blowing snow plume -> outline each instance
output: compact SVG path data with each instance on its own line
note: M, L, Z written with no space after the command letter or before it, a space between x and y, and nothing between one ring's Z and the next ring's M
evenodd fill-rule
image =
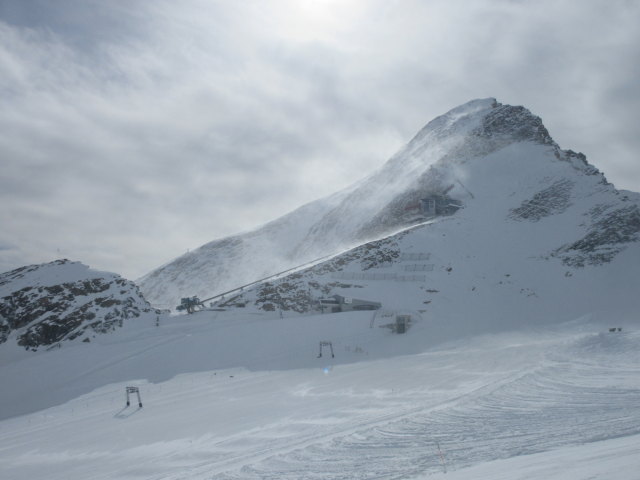
M498 264L511 257L504 252L516 252L520 255L553 259L564 268L609 261L639 238L638 201L636 194L618 192L596 168L587 163L584 155L562 150L553 140L540 119L523 107L503 105L490 98L466 103L431 121L402 149L371 175L340 192L308 204L251 232L211 242L151 272L139 281L144 294L154 304L173 308L184 295L210 296L325 256L336 255L348 249L384 238L423 223L452 225L442 220L453 219L461 230L448 232L447 244L439 247L434 238L419 240L433 243L411 248L433 252L437 246L444 265L449 262L453 234L461 252L470 257L472 252ZM623 225L625 234L620 238L614 238L613 231ZM615 224L606 221L614 211Z

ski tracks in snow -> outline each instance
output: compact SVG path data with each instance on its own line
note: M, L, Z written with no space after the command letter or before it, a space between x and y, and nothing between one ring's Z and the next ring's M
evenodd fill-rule
M457 469L483 462L546 451L568 445L576 445L640 433L640 388L638 382L640 367L629 355L619 355L624 338L612 346L609 338L592 336L551 353L532 369L510 375L437 404L425 404L379 416L372 415L341 427L318 428L313 434L256 439L256 448L244 448L238 453L226 442L219 443L218 459L204 462L181 475L169 475L156 478L169 479L335 479L399 479L427 473L443 472L443 468ZM637 349L638 342L636 338L626 340L628 347ZM444 467L438 448L443 451Z
M128 418L104 412L122 401L122 383L103 388L47 411L5 421L0 439L0 453L6 461L0 468L12 478L31 478L38 472L47 471L51 478L122 478L154 480L385 479L400 479L451 471L488 462L640 433L640 334L589 334L554 332L536 336L518 335L490 336L463 341L421 354L343 365L324 373L319 369L250 372L243 369L187 374L163 383L146 385L147 406Z
M339 419L334 423L326 418L319 419L315 430L305 434L297 431L295 421L286 428L288 436L271 436L267 433L256 431L254 436L245 434L237 438L216 443L217 452L212 452L212 458L190 469L183 475L170 474L153 478L158 480L197 479L221 479L320 478L324 479L371 478L389 478L389 471L397 471L394 458L399 454L439 471L442 467L436 449L436 440L442 437L424 428L410 428L417 417L425 419L442 411L448 411L471 398L480 397L517 380L527 374L518 372L469 390L461 395L434 402L433 398L425 398L424 403L411 407L397 405L398 410L392 413L383 414L389 407L371 405L369 414L353 412L354 421ZM255 442L255 449L246 447Z

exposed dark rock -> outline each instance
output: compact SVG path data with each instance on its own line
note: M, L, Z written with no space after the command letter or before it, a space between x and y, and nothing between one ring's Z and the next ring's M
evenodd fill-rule
M362 271L387 266L399 259L400 255L397 240L407 233L402 233L393 237L367 243L348 252L317 265L286 276L282 279L266 282L248 291L235 296L223 302L218 303L217 307L230 308L244 307L250 301L262 311L273 311L277 310L301 313L312 311L316 298L335 294L335 289L354 288L362 288L361 284L347 284L337 281L323 283L315 280L316 276L328 273L340 272L346 266L356 263Z
M570 206L571 190L574 182L564 179L555 182L549 187L536 194L529 200L523 202L520 207L511 210L509 217L515 220L526 220L536 222L547 216L562 213Z
M539 117L534 115L527 109L521 106L499 105L488 113L483 119L481 127L474 132L478 136L486 138L507 137L510 142L519 141L531 141L537 143L552 145L554 142L546 128Z
M4 343L11 332L15 331L18 344L32 350L66 340L72 340L88 333L107 333L121 326L125 320L139 317L143 313L157 313L144 299L135 284L114 274L95 272L76 262L59 260L48 264L23 267L0 275L0 343ZM67 280L56 283L60 279Z
M593 214L603 217L593 223L584 237L576 242L562 247L553 253L560 256L566 265L577 267L583 267L587 265L597 265L611 261L615 256L625 248L628 243L640 241L640 210L636 204L603 213L602 208L598 208Z

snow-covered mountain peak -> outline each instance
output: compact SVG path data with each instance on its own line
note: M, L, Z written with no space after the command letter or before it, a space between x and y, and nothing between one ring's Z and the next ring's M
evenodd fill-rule
M454 135L463 135L467 134L480 126L482 120L487 114L500 105L495 98L489 98L485 99L475 99L452 109L446 113L437 117L429 122L418 132L409 145Z
M552 144L554 143L547 130L544 126L540 117L532 114L526 107L496 104L494 108L484 115L480 126L473 130L472 134L487 138L494 138L498 137L507 138L513 141L530 141L542 144Z
M391 188L386 189L399 193L418 190L422 196L425 191L434 193L447 189L456 178L462 175L459 167L472 159L484 157L509 145L525 142L549 147L553 149L558 157L566 155L553 140L541 119L522 106L503 105L493 98L474 100L455 108L433 120L420 130L412 140L379 169L369 177L370 183L380 185L390 184ZM515 156L514 161L521 160L524 156Z
M501 147L508 143L526 141L552 145L553 141L541 119L522 106L503 105L494 98L473 100L457 107L427 123L396 157L401 157L421 155L428 161L438 161L432 155L435 146L436 156L445 150L445 158L449 161L457 156L476 156Z
M379 168L351 186L326 198L308 204L252 232L212 242L152 272L139 281L147 299L164 308L173 308L182 297L196 295L205 298L323 257L333 255L425 222L439 222L448 216L489 231L504 231L506 222L529 222L534 219L553 218L571 210L564 219L563 236L557 236L557 244L546 246L546 255L554 254L569 262L574 259L576 265L595 262L597 258L613 258L622 246L606 247L613 236L601 233L609 224L606 219L615 212L615 224L624 226L627 238L636 240L637 202L629 200L623 205L624 198L582 154L559 149L540 118L521 106L503 105L493 98L471 100L432 120L404 147ZM613 253L598 257L588 252L588 248L602 248ZM546 229L560 227L543 227L536 235L545 239L549 233ZM580 241L587 234L595 241ZM488 242L484 247L490 251L493 246ZM574 255L579 249L581 258Z

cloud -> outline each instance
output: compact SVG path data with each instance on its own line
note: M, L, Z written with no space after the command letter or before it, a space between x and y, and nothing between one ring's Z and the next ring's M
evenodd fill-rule
M0 241L19 246L19 253L0 252L0 269L54 259L60 254L134 278L188 250L216 238L258 226L305 203L349 185L377 168L430 119L469 99L496 96L502 103L523 104L541 117L560 146L583 151L617 186L640 191L640 170L635 159L640 146L635 130L639 94L637 57L640 49L637 2L525 2L490 0L476 2L327 0L222 2L201 0L110 2L67 0L56 2L9 0L0 5L0 154L0 220L5 227Z

